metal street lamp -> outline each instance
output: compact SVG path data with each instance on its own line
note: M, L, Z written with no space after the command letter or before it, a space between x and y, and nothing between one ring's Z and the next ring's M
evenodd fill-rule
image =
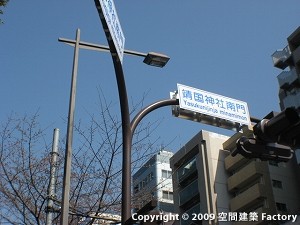
M151 65L149 66L164 67L166 65L170 58L168 56L161 54L153 52L149 52L146 56L143 62L146 64Z
M130 124L130 118L127 94L126 87L122 65L122 53L124 46L124 38L122 30L115 9L113 1L108 1L94 0L95 4L109 47L111 54L112 59L114 66L117 83L118 88L122 122L123 159L122 168L122 224L124 225L127 220L131 217L131 153L132 135L133 133ZM144 60L145 63L156 66L163 67L168 60L167 59L164 63L160 62L161 57L153 57L149 56L148 58Z
M133 121L133 127L131 126L130 119L128 102L125 82L122 65L116 55L112 54L113 61L118 85L120 103L122 120L123 153L122 194L122 225L131 217L131 150L132 136L135 129L140 120L151 111L155 109L166 105L170 105L169 100L153 104L148 108L141 111ZM110 46L92 44L87 42L80 42L80 31L78 28L76 36L76 40L73 40L61 38L58 39L59 41L75 47L70 97L68 122L67 137L65 155L63 189L61 223L63 225L68 225L69 205L70 180L71 168L72 148L74 116L75 106L76 86L79 48L107 52L111 51ZM149 65L159 67L164 67L170 59L168 56L159 53L151 52L147 54L135 51L128 50L124 50L124 54L143 57L145 58L143 62ZM171 104L175 104L173 100Z

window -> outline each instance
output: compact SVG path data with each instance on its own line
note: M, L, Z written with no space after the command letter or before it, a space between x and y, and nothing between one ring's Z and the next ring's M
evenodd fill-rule
M173 192L167 191L162 191L162 195L163 199L169 200L173 200Z
M177 177L179 181L180 181L185 178L192 174L196 171L196 157L193 158L184 165L182 167L178 168L177 173Z
M272 184L274 188L277 188L282 189L283 187L282 186L282 182L278 180L272 180Z
M173 178L172 177L172 172L167 170L162 170L162 178L169 179Z
M282 203L280 203L276 202L276 206L277 210L283 212L287 212L287 208L286 204Z
M269 165L270 165L274 166L279 167L279 163L278 162L273 160L269 160Z
M154 175L152 171L148 176L149 176L149 180L152 181L154 179Z
M138 190L140 190L144 187L142 187L142 182L139 182L138 186Z
M154 179L154 175L153 172L149 173L138 185L138 191L142 189L148 185L148 183L149 183ZM134 190L135 192L135 189Z

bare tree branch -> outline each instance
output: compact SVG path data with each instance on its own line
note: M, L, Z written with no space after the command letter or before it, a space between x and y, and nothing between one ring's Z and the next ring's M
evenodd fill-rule
M94 114L88 113L88 123L84 120L79 121L74 127L76 137L74 141L73 152L71 179L69 224L77 224L84 217L94 215L89 223L91 224L96 221L98 216L104 213L120 214L121 204L121 174L122 152L121 123L119 118L112 113L114 104L108 101L99 88L99 95L98 112ZM20 118L16 115L10 115L6 122L0 127L0 198L1 202L0 217L0 223L5 222L13 224L45 224L46 218L45 210L48 198L47 191L49 185L51 140L47 141L47 129L41 129L38 121L39 117L37 113L32 116L25 116ZM137 128L134 135L132 154L132 165L133 171L137 169L156 152L156 144L159 139L153 141L149 139L161 121L156 121L152 123L144 123ZM56 212L53 224L59 224L60 214L59 210L62 188L63 166L64 159L60 155L57 170L56 197L55 202ZM133 113L142 108L145 96L143 96L142 100L131 107ZM63 140L59 145L64 146Z

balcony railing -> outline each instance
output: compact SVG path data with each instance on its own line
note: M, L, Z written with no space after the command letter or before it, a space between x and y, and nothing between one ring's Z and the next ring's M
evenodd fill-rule
M280 88L286 90L290 89L293 84L295 84L299 85L300 80L299 79L298 75L295 68L291 69L293 70L287 71L282 71L277 77Z
M237 196L231 200L230 205L230 207L231 211L235 212L236 211L243 211L252 206L258 203L267 197L267 190L265 186L261 184L256 184L251 187Z
M196 196L199 194L198 185L198 181L197 179L183 189L179 194L179 205L182 206L186 204Z
M229 172L233 171L241 167L246 164L247 164L248 160L249 162L250 160L239 154L233 157L230 155L228 155L225 159L225 169Z
M272 55L272 58L274 66L281 69L285 69L288 65L289 67L289 60L291 57L291 52L288 45L284 49L275 51Z
M252 162L230 177L229 176L228 183L228 191L234 191L235 189L239 189L244 187L248 185L259 178L260 177L261 177L266 169L261 162L252 161Z

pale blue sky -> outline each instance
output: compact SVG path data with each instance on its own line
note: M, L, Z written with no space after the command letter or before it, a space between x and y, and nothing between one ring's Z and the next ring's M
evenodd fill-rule
M155 51L169 55L171 59L167 66L161 69L144 65L141 58L125 56L123 62L129 98L136 102L140 99L144 92L149 92L144 104L149 104L157 100L168 98L170 91L174 91L179 83L247 102L251 115L260 118L273 110L279 111L277 75L281 72L272 66L271 53L287 45L286 39L300 24L300 0L262 0L242 1L238 0L216 1L198 0L180 1L176 0L146 1L137 0L121 1L116 0L115 4L125 37L125 48L142 52ZM12 111L21 115L25 113L32 114L39 109L40 119L43 126L49 126L49 136L56 127L61 129L61 134L65 136L69 96L70 81L72 69L73 48L57 41L59 37L75 39L76 28L81 28L81 40L98 44L107 44L100 20L93 1L39 1L35 0L21 1L11 0L5 9L5 14L0 17L6 22L0 26L1 47L0 54L0 98L1 104L0 119L2 123ZM109 54L84 50L80 50L79 57L78 83L75 119L86 118L87 112L94 113L97 108L97 87L101 87L107 99L112 100L118 106L116 82L111 58ZM170 107L152 113L147 119L151 121L163 119L160 126L153 135L154 140L160 136L160 141L174 151L180 148L197 132L202 129L227 134L225 130L191 122L172 117ZM172 144L168 144L174 137L178 138Z

